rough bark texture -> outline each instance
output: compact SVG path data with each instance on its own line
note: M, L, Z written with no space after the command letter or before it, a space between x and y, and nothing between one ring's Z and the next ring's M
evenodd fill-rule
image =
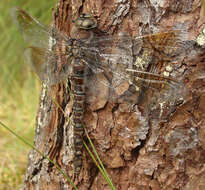
M109 175L117 190L151 190L169 189L198 190L205 189L205 83L204 79L205 69L205 50L201 47L194 46L194 50L188 53L179 67L178 71L187 90L187 94L184 98L183 103L166 108L162 111L166 116L166 121L154 120L142 116L139 110L131 113L127 104L123 102L117 106L106 101L106 87L96 86L98 96L89 97L91 104L86 107L85 118L86 128ZM174 25L183 25L189 32L189 40L195 40L204 25L205 16L200 0L112 0L60 0L55 15L55 24L59 30L70 36L73 25L71 20L76 18L82 13L89 13L96 17L98 22L98 27L101 31L105 31L111 35L115 35L122 31L133 37L141 34L145 27L150 31L171 29ZM52 101L50 97L54 97L69 117L72 111L72 103L63 83L52 87L52 94L44 88L42 89L36 127L35 146L56 163L73 179L73 170L72 127L58 107ZM33 150L29 156L29 162L25 178L23 189L43 189L73 189L70 185L54 166ZM110 188L105 180L98 170L85 149L83 155L83 167L79 176L74 180L79 189L104 190ZM126 126L130 131L126 131L122 128Z

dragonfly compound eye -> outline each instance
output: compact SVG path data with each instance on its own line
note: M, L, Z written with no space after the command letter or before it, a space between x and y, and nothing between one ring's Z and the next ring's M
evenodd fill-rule
M96 22L95 18L88 14L82 14L75 22L76 27L78 27L78 28L87 30L90 29L97 27L97 20Z

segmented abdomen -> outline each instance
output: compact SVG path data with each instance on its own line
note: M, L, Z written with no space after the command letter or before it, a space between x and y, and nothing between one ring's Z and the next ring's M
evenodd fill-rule
M84 125L83 121L84 117L84 108L85 90L84 79L85 67L84 63L81 59L75 58L72 61L72 65L73 71L71 81L73 97L73 116L74 136L74 168L76 175L80 172L82 165L82 153L83 143Z

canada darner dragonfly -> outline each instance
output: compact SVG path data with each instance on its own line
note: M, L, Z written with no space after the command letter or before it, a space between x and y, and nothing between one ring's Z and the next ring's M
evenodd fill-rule
M183 48L183 44L185 32L177 29L165 32L157 33L131 38L125 34L121 34L117 36L111 36L101 32L96 32L97 28L97 21L91 16L85 13L75 20L75 24L76 32L70 37L60 32L53 27L49 29L33 18L22 9L15 8L13 12L14 17L22 33L25 40L29 43L29 47L25 53L28 62L45 85L50 86L68 78L71 82L71 88L74 99L73 102L73 116L75 156L74 161L75 173L79 173L82 165L81 154L82 156L82 144L83 131L84 107L86 99L86 89L90 89L95 90L95 80L103 84L108 87L110 91L107 97L107 101L116 102L121 97L138 94L138 104L143 107L140 103L145 93L148 89L151 102L147 109L157 103L161 104L166 101L173 101L180 97L184 89L180 81L174 78L170 74L175 66L175 62L180 59ZM96 76L102 73L108 81L102 81ZM87 34L79 38L80 30ZM94 79L90 80L90 76L94 76ZM60 62L64 59L64 63Z

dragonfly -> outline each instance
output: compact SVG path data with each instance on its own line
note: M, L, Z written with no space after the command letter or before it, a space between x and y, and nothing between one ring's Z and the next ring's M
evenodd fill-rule
M100 95L97 89L97 85L102 84L107 89L105 99L109 102L119 103L128 99L134 104L138 104L145 114L149 114L150 108L168 101L174 101L180 98L184 90L184 87L178 76L172 77L170 73L174 70L177 61L181 59L183 50L185 31L177 29L156 33L138 36L133 38L122 33L118 35L114 36L98 31L96 19L91 15L87 14L83 14L74 21L74 27L76 30L72 36L68 36L54 27L49 28L45 26L22 9L14 8L13 13L13 17L19 28L25 40L28 44L28 48L25 52L26 59L31 68L39 77L41 81L49 87L65 80L69 79L73 96L73 108L74 144L75 154L74 163L75 173L79 173L82 166L82 153L84 126L83 118L84 120L85 103L92 104L92 99ZM81 33L86 35L78 37ZM94 110L98 110L97 106Z

